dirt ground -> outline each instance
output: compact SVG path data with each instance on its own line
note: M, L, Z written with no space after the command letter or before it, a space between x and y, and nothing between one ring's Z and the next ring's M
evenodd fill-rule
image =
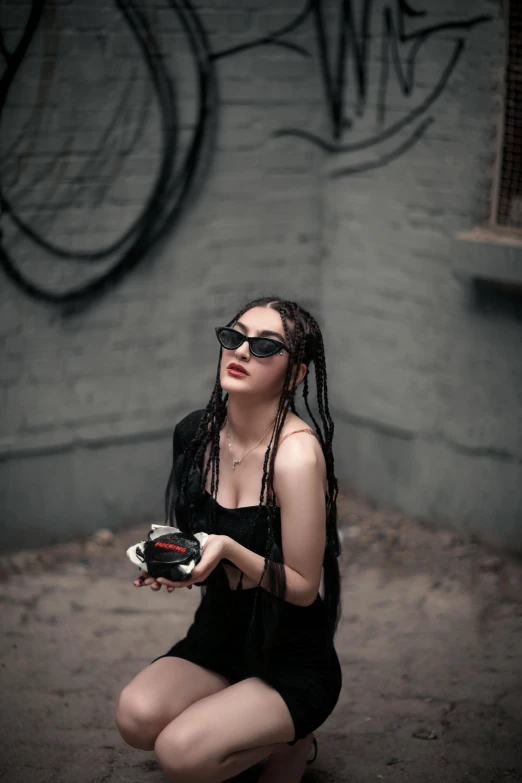
M342 693L334 713L317 732L319 755L304 777L305 783L401 781L407 783L481 783L522 780L522 560L492 550L471 537L433 530L412 519L365 502L353 493L340 498L340 526L343 537L343 617L335 642L345 675ZM146 537L148 523L116 534L101 530L89 540L0 557L2 624L0 663L2 695L0 707L0 779L6 783L161 783L167 782L152 753L126 746L115 727L114 712L119 692L128 681L186 631L199 600L199 590L153 591L131 585L138 571L124 555L127 547ZM235 779L244 782L256 780L258 767Z

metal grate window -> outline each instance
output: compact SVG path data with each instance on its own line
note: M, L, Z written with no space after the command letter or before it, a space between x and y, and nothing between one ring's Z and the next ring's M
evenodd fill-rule
M507 14L507 46L505 72L505 92L501 165L499 175L496 211L496 224L500 227L522 230L522 0L511 0L508 5Z

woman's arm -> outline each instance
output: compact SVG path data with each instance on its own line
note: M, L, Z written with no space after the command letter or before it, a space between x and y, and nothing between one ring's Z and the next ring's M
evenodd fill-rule
M286 579L286 601L301 606L313 604L319 590L326 538L326 510L321 460L316 451L299 444L296 436L293 444L288 444L277 465L275 487L281 510L282 549ZM224 542L225 556L251 579L257 583L263 570L264 558L231 539ZM266 572L260 585L270 591L269 576Z
M257 584L264 567L264 558L248 549L232 539L228 539L225 545L225 557L233 563ZM308 582L302 575L285 565L286 587L286 601L299 606L307 606L313 603L317 595L318 589L311 588ZM260 585L270 592L269 576L266 572Z
M274 486L281 510L282 549L286 580L286 601L299 606L308 606L314 602L319 590L326 539L326 510L323 475L325 471L324 457L315 450L298 442L299 435L287 441L285 451L277 455ZM175 587L185 587L205 580L222 559L228 559L257 584L264 569L264 557L253 552L228 536L210 535L204 548L202 559L194 569L189 579L176 583L160 577L157 582ZM270 592L269 576L266 572L260 585Z

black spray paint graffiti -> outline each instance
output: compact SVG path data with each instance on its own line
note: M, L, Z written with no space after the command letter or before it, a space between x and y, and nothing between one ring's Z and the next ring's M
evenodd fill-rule
M309 52L282 38L311 18L313 22L318 52L318 58L333 141L321 137L306 130L291 128L275 131L274 136L292 136L312 143L332 155L355 153L374 148L395 137L406 128L414 126L408 137L389 152L369 161L345 165L330 174L335 178L380 167L390 162L408 150L419 140L434 121L434 117L425 115L442 93L464 50L465 41L461 34L455 39L450 57L429 93L416 107L406 111L401 119L384 128L391 70L393 71L403 96L410 97L414 89L416 64L424 44L435 35L452 31L465 32L480 24L491 20L492 16L482 15L466 20L447 22L429 25L408 33L406 29L407 20L425 17L427 11L414 9L406 0L397 0L393 6L388 4L381 8L380 53L381 64L378 88L377 111L379 131L354 143L341 143L354 126L354 118L346 115L345 109L348 90L347 75L349 70L355 74L354 92L355 116L360 118L364 115L367 105L369 88L369 61L373 44L371 28L375 28L374 0L362 0L358 26L353 0L340 0L336 40L329 40L325 18L326 4L320 0L307 0L303 10L286 26L270 36L219 53L213 57L228 56L259 45L274 44L291 48L303 56L311 56ZM409 45L404 68L401 62L401 49Z
M197 96L195 101L197 110L193 131L187 147L180 153L180 126L175 81L170 73L142 5L129 0L114 0L139 47L159 107L162 137L161 159L153 187L139 215L117 240L94 252L70 250L52 243L23 220L10 203L5 191L4 182L0 180L0 217L10 219L20 232L38 248L56 258L92 266L104 261L105 268L102 273L93 273L88 282L57 292L31 280L28 273L22 271L7 251L0 232L0 263L10 280L29 296L49 303L62 305L65 313L76 311L113 286L140 262L166 232L171 230L178 220L200 173L211 153L217 109L215 72L205 31L197 14L186 0L170 0L169 8L177 20L191 51L196 73ZM24 30L14 50L8 51L0 33L1 50L5 66L0 82L0 125L9 89L27 53L41 20L46 4L45 0L33 0ZM36 111L30 122L38 122ZM2 151L4 159L12 150ZM107 127L106 135L110 135L111 128ZM133 143L140 135L138 130Z
M291 136L314 144L333 156L378 150L381 143L392 140L405 130L409 134L391 150L368 161L344 164L330 175L338 177L382 166L401 155L419 140L435 118L426 115L444 89L460 58L465 42L462 33L491 18L479 15L471 19L437 24L406 32L407 22L426 15L425 11L416 10L405 0L385 4L378 15L373 0L361 0L357 25L354 1L339 0L339 22L336 28L336 40L329 40L326 22L326 3L321 0L308 0L299 14L282 28L261 38L220 51L212 51L200 18L188 0L167 0L167 6L178 22L190 49L197 76L197 114L189 144L181 151L179 140L180 126L175 80L165 64L158 38L141 5L131 0L115 0L123 19L137 42L154 90L161 118L162 142L161 159L154 185L139 215L117 240L96 251L70 250L52 243L20 216L7 197L4 181L0 181L0 217L11 221L23 236L55 258L78 262L93 268L100 262L105 263L103 273L93 272L88 281L65 290L55 291L31 280L11 258L0 235L0 261L8 277L23 291L34 298L75 309L86 304L123 278L177 222L197 181L204 175L212 154L218 107L215 62L260 46L280 46L302 57L316 57L323 84L331 136L324 138L305 129L285 128L274 132L275 136ZM387 93L392 71L404 97L414 92L416 64L423 45L435 34L457 31L450 58L430 91L415 108L407 110L402 118L386 126ZM5 66L0 81L0 124L10 87L27 53L44 12L45 0L33 0L24 30L14 49L9 52L0 31L0 50ZM369 62L376 17L380 23L381 63L377 101L378 131L356 142L346 143L346 137L367 109L369 86ZM301 26L311 22L314 27L317 52L313 54L287 38ZM147 102L128 147L129 151L137 144L146 123ZM408 47L404 67L401 62L400 47ZM347 116L348 96L354 106L353 117ZM356 74L353 87L348 83L347 72ZM14 150L3 150L3 159ZM104 134L110 139L111 128Z

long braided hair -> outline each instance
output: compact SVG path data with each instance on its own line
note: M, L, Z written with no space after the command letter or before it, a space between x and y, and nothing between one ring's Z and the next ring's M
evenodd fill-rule
M247 302L226 326L233 326L245 312L255 307L265 307L277 310L280 315L290 354L271 438L265 453L259 507L265 506L268 513L266 546L264 554L264 566L255 595L249 638L253 642L258 595L261 594L262 658L266 661L271 650L280 611L280 602L273 600L271 594L284 601L286 583L282 552L274 537L274 524L277 511L274 484L274 462L280 435L289 409L296 415L295 398L297 373L302 362L307 366L307 372L301 385L305 406L312 421L325 457L328 488L326 498L326 543L323 564L323 596L329 628L332 638L336 631L340 615L340 581L338 559L341 550L337 526L337 505L338 485L334 470L334 461L332 447L334 428L328 405L326 364L322 334L317 322L309 312L295 302L282 299L276 296L265 296ZM211 469L211 496L217 498L220 460L220 431L226 418L228 393L224 393L220 382L221 348L214 388L195 435L186 448L175 503L168 487L166 509L171 525L175 514L176 523L181 530L191 531L190 521L197 517L198 504L203 502L208 473ZM317 406L322 424L322 430L310 409L308 375L311 361L315 369ZM211 504L208 525L210 534L214 529L216 506ZM209 442L211 447L203 476L200 468ZM259 588L268 571L269 592ZM211 583L220 569L214 569L204 587Z

